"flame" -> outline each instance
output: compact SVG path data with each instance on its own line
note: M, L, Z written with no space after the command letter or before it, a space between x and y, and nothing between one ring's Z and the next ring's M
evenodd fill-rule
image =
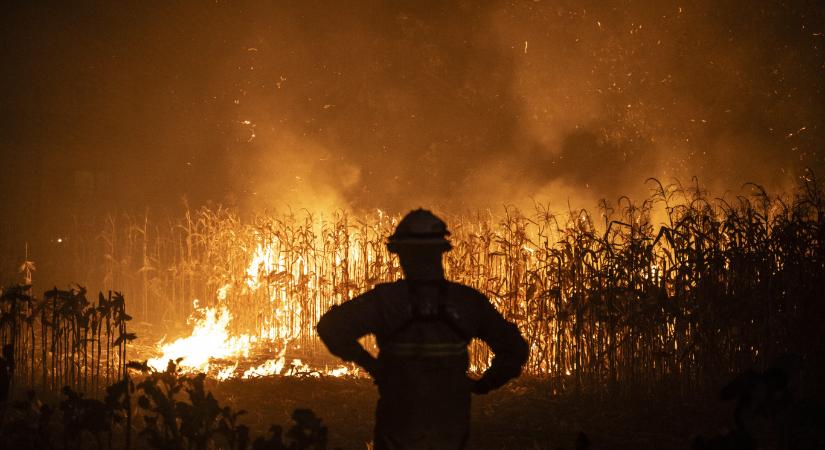
M269 359L260 365L248 368L238 375L238 368L242 360L248 359L251 353L261 342L254 336L247 334L231 335L227 328L233 316L225 306L200 308L195 300L194 305L196 311L190 321L193 325L191 334L167 344L158 343L159 350L162 355L148 360L148 365L156 370L164 370L169 360L176 360L180 358L178 365L183 372L190 373L198 372L210 374L219 382L235 378L249 379L277 375L295 376L304 375L319 377L323 375L335 377L358 376L361 372L344 365L333 368L316 369L304 363L299 359L293 359L289 366L286 365L286 345L283 345L275 358Z
M237 362L233 365L219 370L215 378L220 381L224 381L233 377L238 366Z
M168 361L181 359L178 366L185 371L210 372L210 359L248 358L251 344L256 338L246 334L235 336L230 335L227 328L233 316L223 304L216 308L211 307L199 308L197 299L193 303L196 312L188 321L194 325L190 335L167 344L162 344L160 348L162 356L148 360L148 365L157 370L165 370Z
M281 357L276 359L271 359L267 361L259 366L250 368L243 373L242 378L247 379L281 374L285 364L285 358Z
M335 369L333 369L327 372L328 375L336 377L341 377L346 376L350 374L350 370L347 366L342 366Z
M264 275L284 270L284 261L282 255L280 258L275 255L275 249L278 242L278 238L273 238L273 243L269 245L258 244L251 260L246 270L247 279L246 283L249 289L254 291L258 289L262 286L261 275Z
M225 284L216 290L217 305L213 307L200 307L198 300L193 301L194 312L188 321L192 326L191 333L170 343L158 342L156 349L160 356L147 360L148 365L158 371L165 370L169 360L178 361L178 366L183 372L192 373L197 372L206 373L221 381L237 378L245 379L275 375L346 376L357 376L360 372L345 366L320 370L303 363L300 359L293 359L290 365L286 365L286 353L289 343L301 332L296 326L297 321L291 319L301 314L300 305L288 302L285 289L268 284L270 276L284 273L286 269L283 256L279 256L272 245L258 244L245 272L246 277L244 286L249 294L267 286L268 299L274 310L273 318L264 319L255 334L240 333L232 334L229 327L233 317L225 303L232 290L232 284ZM257 350L271 352L276 348L274 357L259 365L246 369L239 375L239 365ZM293 275L306 275L307 267L299 260Z

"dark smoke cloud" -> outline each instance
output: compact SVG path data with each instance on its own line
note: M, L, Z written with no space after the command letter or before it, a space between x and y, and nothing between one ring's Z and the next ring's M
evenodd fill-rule
M644 195L646 177L689 179L693 174L718 189L728 189L755 180L776 189L785 189L802 167L822 165L823 122L821 8L804 4L749 8L745 5L634 3L624 5L523 3L409 4L388 3L341 10L332 16L322 7L286 11L274 24L264 9L253 15L264 19L250 24L248 37L256 47L238 58L238 67L249 67L236 122L252 121L255 137L248 149L259 163L251 166L236 160L244 181L259 197L254 201L335 202L358 206L399 208L435 203L448 206L498 204L532 197L589 202L622 194Z
M823 65L823 6L816 2L557 2L257 2L174 3L22 4L3 10L2 97L3 190L9 194L5 211L27 210L32 222L52 213L176 208L184 196L193 205L210 201L243 207L332 205L399 210L432 203L452 208L518 202L531 198L591 207L597 198L647 194L647 177L688 180L693 174L715 189L736 189L745 181L756 181L783 190L805 166L822 170L825 113Z

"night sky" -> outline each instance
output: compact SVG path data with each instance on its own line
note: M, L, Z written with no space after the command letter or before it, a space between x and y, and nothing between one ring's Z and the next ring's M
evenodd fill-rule
M594 206L597 198L648 194L647 177L689 182L693 175L719 195L748 181L760 182L776 192L788 189L807 167L821 173L825 163L825 8L821 2L520 1L516 2L210 2L3 2L0 90L4 234L15 237L41 223L116 211L177 211L184 199L193 207L210 201L249 210L271 206L377 208L396 210L432 204L458 208L518 203L534 198L560 205Z

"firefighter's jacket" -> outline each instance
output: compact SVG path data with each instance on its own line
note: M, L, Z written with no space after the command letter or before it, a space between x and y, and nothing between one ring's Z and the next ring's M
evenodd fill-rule
M499 387L518 375L528 356L528 348L517 327L503 318L484 295L469 287L444 280L422 281L400 281L382 284L355 298L331 309L322 317L317 326L319 336L333 354L345 360L358 363L372 375L378 385L380 397L376 412L376 448L462 448L469 428L470 392L483 393ZM494 354L491 364L479 380L474 381L467 377L468 363L467 346L472 338L479 338L487 344ZM379 354L376 360L358 343L358 339L369 334L375 334ZM416 442L433 442L446 444L417 446Z

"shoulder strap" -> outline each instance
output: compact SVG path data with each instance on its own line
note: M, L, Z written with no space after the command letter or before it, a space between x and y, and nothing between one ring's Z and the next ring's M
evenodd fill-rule
M434 281L407 281L406 283L409 290L410 311L411 313L409 319L404 322L386 335L385 342L392 342L399 334L407 329L415 323L426 322L442 322L449 326L454 333L465 343L469 343L470 339L457 322L459 318L456 311L447 301L447 291L449 286L447 280L438 280ZM437 285L437 298L435 304L425 308L421 305L411 304L419 299L419 288L426 285Z

